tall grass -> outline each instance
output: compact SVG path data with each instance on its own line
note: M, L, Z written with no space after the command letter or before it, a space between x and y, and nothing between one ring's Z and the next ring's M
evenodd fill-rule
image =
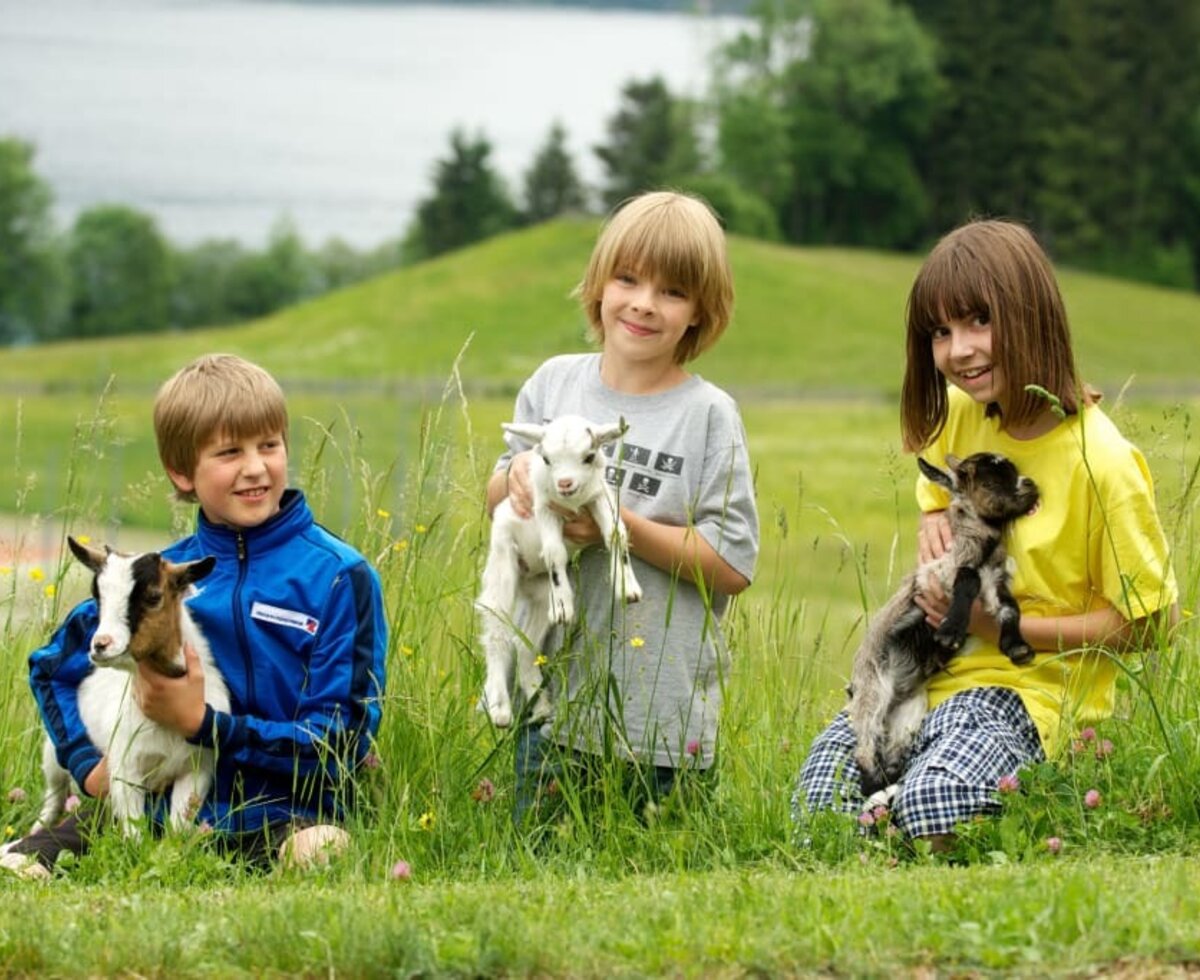
M369 916L393 916L393 927L362 923L379 957L417 969L606 972L618 958L622 933L643 971L680 967L653 944L656 933L709 963L785 964L716 921L725 950L680 941L675 902L662 898L663 919L615 895L632 875L657 892L675 875L700 908L695 876L704 876L732 900L767 887L776 913L797 895L789 875L799 870L828 875L831 896L872 869L910 868L906 891L933 913L944 907L919 870L933 860L883 832L864 836L856 825L832 820L811 848L795 844L787 804L806 746L842 702L841 686L864 619L887 595L914 556L915 531L911 462L892 451L894 422L885 406L845 404L833 411L783 404L745 404L762 522L760 576L725 617L733 658L714 785L675 794L655 811L630 803L622 765L606 759L590 788L564 784L562 816L533 834L513 830L512 733L495 730L475 708L483 677L472 606L488 533L481 492L500 444L497 426L506 403L468 403L453 375L441 399L424 409L397 464L378 466L364 449L368 436L349 412L296 422L292 471L320 518L369 556L381 574L390 628L386 705L372 766L361 772L363 806L354 818L352 851L325 873L331 892L286 876L275 885L290 909L312 898L307 938L268 944L273 970L313 972L337 961L370 970L354 949L354 895ZM998 816L964 830L956 860L982 865L1021 863L1034 868L1072 855L1119 879L1105 855L1192 854L1200 837L1194 786L1200 785L1200 689L1194 665L1200 646L1191 620L1141 655L1124 658L1117 716L1069 757L1027 773L1021 792L1004 796ZM54 553L36 567L17 561L4 568L0 672L0 825L9 836L29 826L36 810L40 728L25 681L25 658L83 589L84 573ZM258 879L185 838L145 842L135 849L108 835L92 852L62 871L51 900L65 922L92 887L173 909L169 890L221 888L241 910L266 934L280 927ZM1195 610L1200 589L1200 466L1193 407L1118 407L1119 422L1149 454L1186 610ZM119 427L104 400L80 428L55 525L100 540L110 531L101 504L106 441ZM555 933L577 935L568 907L576 893L610 903L603 949L532 954L503 939L489 945L460 931L504 932L484 911L490 903L514 916L511 893L547 915L550 929L520 929L552 943ZM183 923L164 925L154 960L81 958L82 971L182 969L197 941ZM393 947L415 940L409 900L370 891L426 884L459 896L457 914L427 892L413 906L458 922L459 934L431 925L410 957ZM880 968L875 939L852 931L844 939L810 944L814 962ZM0 960L30 971L52 966L30 948L27 931L0 931ZM1015 965L1022 955L1013 941L997 959L949 950L928 952L936 962ZM256 960L222 942L219 963L249 972ZM818 903L796 928L832 929L829 905ZM998 877L990 913L1003 908L1014 879ZM398 860L412 871L409 885L387 884ZM166 484L140 483L124 493L160 493ZM186 527L191 515L176 511L173 531ZM1069 948L1066 923L1054 941ZM1103 804L1084 804L1094 788ZM1064 842L1056 858L1047 840Z

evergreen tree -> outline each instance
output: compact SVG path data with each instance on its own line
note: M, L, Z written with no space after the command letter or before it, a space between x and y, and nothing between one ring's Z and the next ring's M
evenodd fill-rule
M670 184L680 176L699 172L701 160L691 105L673 97L660 76L644 81L631 81L622 89L620 107L607 123L608 142L592 149L605 168L607 177L603 193L604 205L610 208L634 195Z
M450 157L436 162L434 168L434 189L432 195L420 202L406 240L408 258L432 257L507 230L516 224L516 210L501 179L490 163L491 145L481 132L472 139L456 128L450 135Z
M566 212L587 210L587 193L577 173L574 162L566 148L566 129L556 120L550 128L546 141L535 157L524 177L525 203L523 218L530 223L544 221Z

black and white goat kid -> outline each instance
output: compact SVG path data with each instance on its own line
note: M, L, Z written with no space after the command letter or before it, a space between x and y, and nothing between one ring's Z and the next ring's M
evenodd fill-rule
M575 612L568 566L569 554L578 548L563 539L564 516L553 506L577 513L585 508L590 512L611 555L610 574L618 599L636 603L643 595L630 563L627 534L614 492L605 479L605 459L600 447L619 439L626 427L623 421L601 425L575 415L563 415L543 425L504 423L504 430L534 445L528 469L533 498L531 518L517 516L507 496L494 510L488 556L476 605L480 615L481 643L486 661L486 681L480 705L498 728L512 723L513 711L509 681L516 649L516 680L535 720L545 718L551 711L545 692L537 698L543 676L536 660L551 624L572 622Z
M948 516L953 538L951 549L937 559L923 564L907 576L896 593L873 618L853 663L847 711L856 737L855 758L860 772L862 790L870 805L889 802L926 711L926 682L934 673L944 668L965 643L972 605L977 597L1000 624L999 648L1015 665L1027 664L1035 654L1020 635L1020 613L1009 587L1008 556L1002 540L1011 522L1029 512L1038 502L1038 489L1031 479L1020 475L1012 462L1000 454L977 453L963 460L947 455L948 473L918 458L922 473L952 493ZM933 575L951 598L949 611L935 631L914 599Z
M99 620L90 644L89 658L95 668L78 687L79 712L91 739L108 757L111 813L126 834L137 834L137 821L143 814L146 794L171 788L170 823L174 829L190 824L213 783L215 761L212 750L189 744L182 735L148 720L141 711L133 692L134 674L142 661L169 677L185 673L183 644L191 644L200 659L205 678L205 699L215 710L229 711L229 694L206 642L183 602L194 584L212 570L217 559L210 556L191 562L174 564L155 553L132 555L92 549L69 537L68 543L75 556L94 573L92 592L98 606ZM52 825L61 816L70 783L69 773L58 764L52 742L47 738L43 750L44 799L35 829Z

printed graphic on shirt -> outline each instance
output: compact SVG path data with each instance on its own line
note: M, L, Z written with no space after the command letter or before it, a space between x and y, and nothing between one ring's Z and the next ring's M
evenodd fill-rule
M657 497L662 489L664 479L683 476L685 457L633 444L623 443L619 452L619 465L607 465L605 471L605 478L609 485L631 491L647 497ZM610 460L617 456L617 448L612 444L607 444L601 449Z
M655 459L654 468L657 471L668 474L677 474L682 473L683 457L669 454L660 451Z
M311 635L315 635L319 628L319 621L307 614L274 606L256 601L252 604L251 613L252 618L302 630Z

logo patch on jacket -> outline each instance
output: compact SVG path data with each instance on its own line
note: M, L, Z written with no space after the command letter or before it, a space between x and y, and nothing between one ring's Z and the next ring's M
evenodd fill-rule
M319 621L308 614L278 607L255 601L252 605L251 612L252 618L302 630L311 635L315 635L319 627Z

